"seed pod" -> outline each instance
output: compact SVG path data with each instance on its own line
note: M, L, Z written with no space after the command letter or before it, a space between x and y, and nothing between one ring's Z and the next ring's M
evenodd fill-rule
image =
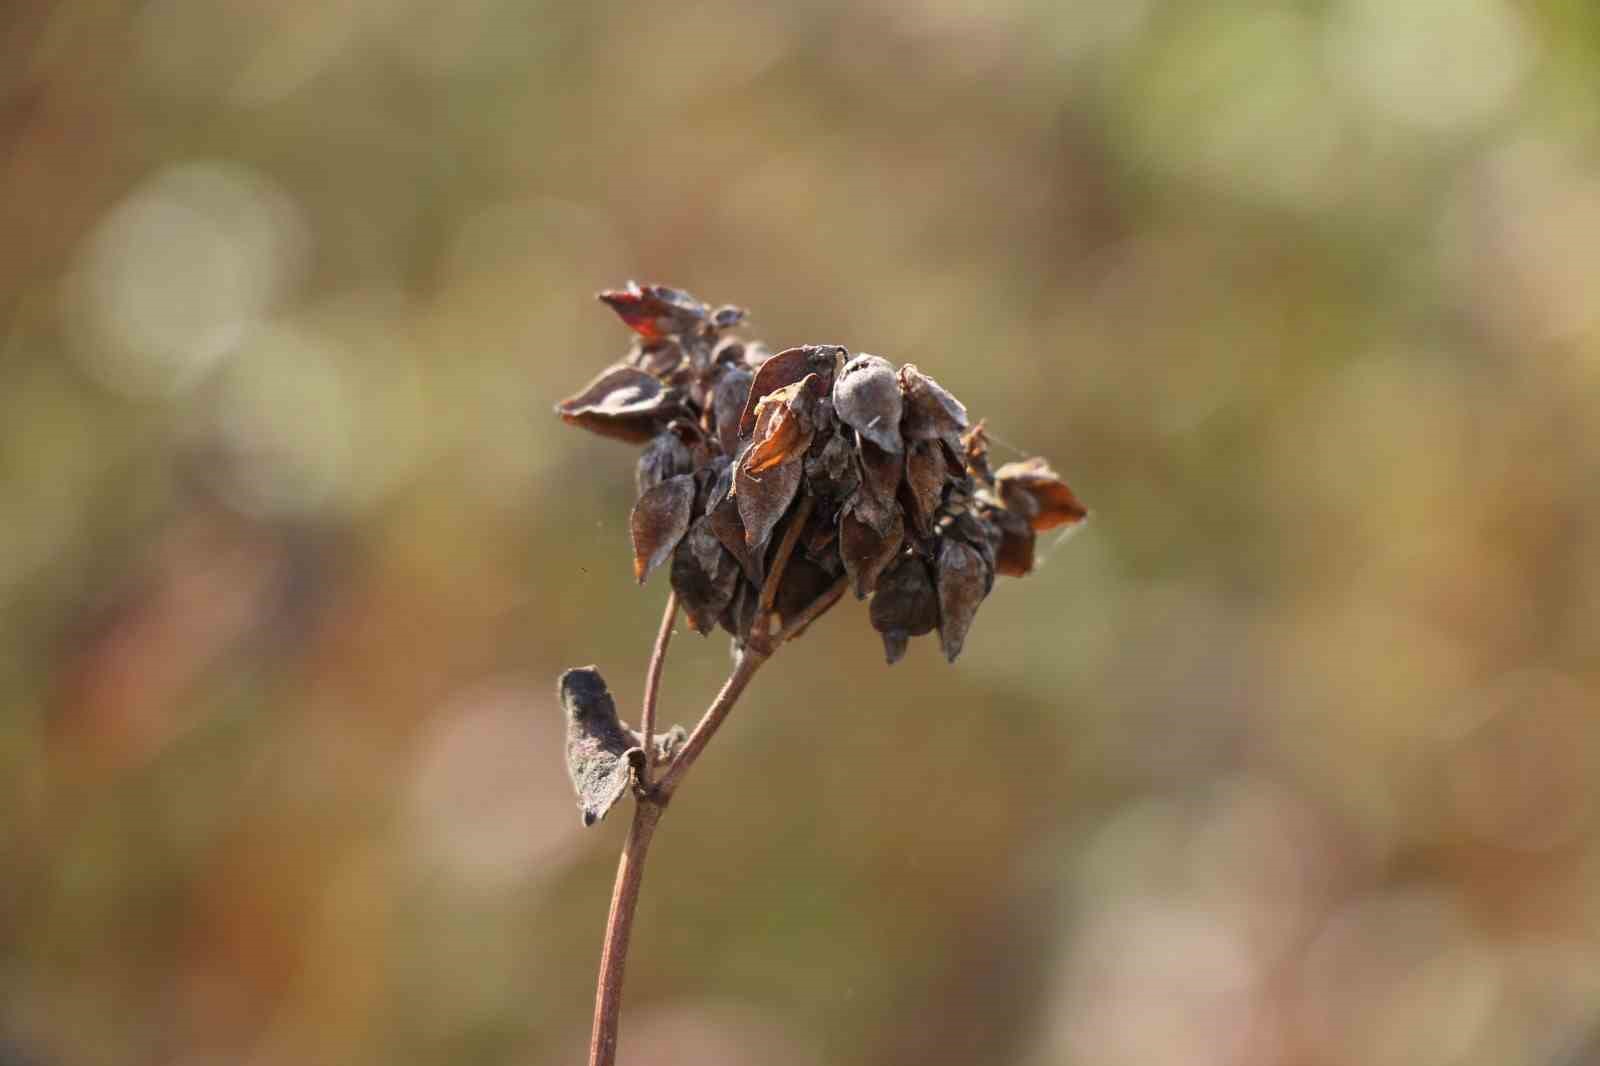
M672 587L677 594L691 628L703 635L708 634L730 602L739 580L739 568L711 531L706 517L694 521L673 554L670 575Z
M909 637L930 633L938 624L938 603L934 587L924 563L914 555L901 556L880 578L869 611L872 625L882 635L887 660L891 665L904 655Z
M862 474L862 491L886 507L897 507L896 500L904 469L904 455L884 451L867 439L863 438L858 441L858 452ZM887 519L886 514L877 527L883 532Z
M901 426L902 435L907 441L945 439L958 443L960 435L967 427L967 414L963 405L932 378L924 374L913 364L906 364L899 369L899 377L904 397L904 414Z
M625 289L604 291L598 294L598 298L612 308L627 325L642 337L652 340L668 335L689 332L707 321L709 312L705 305L686 292L659 285L640 286L630 281Z
M764 577L764 553L758 548L753 548L746 540L744 523L740 516L738 497L729 495L722 498L707 512L709 527L718 540L732 555L749 581L759 585Z
M846 350L837 345L805 345L786 350L770 357L760 364L755 374L745 408L740 419L740 436L748 436L754 431L757 405L763 397L779 389L803 380L810 374L818 374L822 393L831 389L834 375L834 367Z
M741 366L731 366L723 371L717 381L711 402L715 434L723 452L730 456L738 452L739 422L748 399L753 379L753 373Z
M839 523L839 553L857 599L863 599L876 588L881 574L895 558L904 540L904 524L898 511L892 511L888 530L882 532L871 522L858 517L852 503L841 511Z
M817 448L815 439L805 462L805 477L808 488L821 499L838 502L849 498L861 484L861 470L854 443L849 431L836 430L828 434L821 448Z
M992 572L978 549L959 539L947 538L942 541L936 565L939 606L939 626L942 648L948 661L954 662L961 650L973 619L992 582Z
M693 458L689 449L675 433L669 430L653 437L642 452L636 466L636 481L637 493L640 497L650 489L670 478L692 472L694 468Z
M906 512L917 532L924 538L932 534L934 516L941 505L946 481L946 463L942 445L937 441L921 440L911 444L906 455L904 493L907 503Z
M878 356L862 353L846 363L835 381L832 392L833 405L840 419L884 451L898 454L903 446L899 429L902 415L902 396L899 381L891 364Z
M1028 519L1035 531L1043 532L1065 524L1076 524L1084 519L1088 512L1060 477L1043 458L1036 457L1020 462L1006 464L995 471L996 488L1006 508Z
M692 475L678 475L664 481L645 492L636 502L630 517L634 554L634 574L640 583L669 556L688 530L694 504L695 480Z
M675 395L665 389L655 377L634 367L618 364L602 372L579 393L559 403L556 410L564 421L599 434L632 443L643 443L658 434L680 409Z

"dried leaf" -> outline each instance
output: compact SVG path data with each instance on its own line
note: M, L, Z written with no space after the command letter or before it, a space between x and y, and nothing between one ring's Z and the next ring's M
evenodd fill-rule
M705 305L686 292L659 285L640 286L630 281L624 290L610 290L599 293L598 298L612 308L627 325L641 336L653 340L667 335L691 331L708 319L709 312Z
M802 556L793 556L784 571L774 601L774 607L782 623L786 625L812 605L832 588L833 578L818 564Z
M966 636L979 606L988 593L992 577L989 566L978 549L960 540L947 538L941 544L936 567L939 604L939 627L943 651L948 661L954 662L963 647Z
M899 377L904 397L904 412L901 428L902 435L908 440L933 440L946 438L958 443L960 435L967 427L967 414L964 406L932 378L924 374L913 364L906 364L899 369Z
M996 551L996 573L1008 576L1024 576L1033 570L1036 534L1032 526L1025 517L1001 508L995 508L985 514L1000 535Z
M906 454L905 482L908 503L906 511L919 535L926 537L932 534L934 516L942 504L947 472L943 446L937 441L921 440L912 443Z
M986 429L986 421L981 419L967 432L960 439L965 467L970 475L986 483L993 482L993 474L988 460L989 438Z
M634 553L634 574L640 583L671 554L689 528L695 496L695 478L691 475L679 475L667 479L644 493L635 504L630 519Z
M837 502L847 499L855 492L861 482L861 470L854 443L849 433L836 431L828 434L819 450L814 439L812 448L805 461L805 478L809 489L820 498Z
M802 380L812 373L818 374L823 391L831 389L835 365L846 349L835 345L805 345L784 350L762 362L756 370L748 398L740 419L739 432L741 437L750 435L755 427L757 406L762 398L774 391Z
M839 552L857 599L863 599L876 588L881 574L895 558L904 540L904 525L898 510L891 513L892 521L887 532L880 532L872 522L858 518L853 501L841 511L839 523Z
M833 406L840 419L886 452L897 453L903 448L900 430L903 406L900 384L892 364L876 355L860 354L846 363L835 381L832 392Z
M695 467L689 447L671 430L653 436L642 452L636 466L636 481L637 493L640 497L652 488L673 477L691 473Z
M752 547L746 540L744 524L740 516L738 498L734 496L724 496L707 513L708 526L719 541L732 555L749 581L759 585L764 577L763 551Z
M656 436L678 410L676 399L655 377L634 367L618 364L602 372L579 393L559 403L556 410L564 421L606 436L632 443L642 443Z
M729 604L739 580L739 567L722 546L711 529L708 518L702 517L693 523L673 554L670 579L691 628L703 635L709 633Z
M558 689L567 720L566 758L570 777L575 790L583 822L587 826L601 820L630 787L641 751L635 734L624 729L618 718L614 701L599 670L591 666L567 670L560 678Z
M1089 513L1066 484L1044 459L1035 457L1021 462L1005 464L994 473L997 490L1005 507L1027 518L1035 531L1042 532L1064 525L1081 522Z
M759 602L759 587L747 581L741 581L727 607L719 619L719 624L734 637L741 646L747 639L758 612Z
M872 625L883 637L887 661L892 664L903 656L909 637L922 635L932 631L938 623L938 602L933 583L922 560L914 555L902 555L879 579L869 611Z
M740 432L739 427L740 419L749 396L754 375L742 366L733 366L725 370L718 379L712 398L712 413L716 437L724 452L731 456L737 452Z
M759 476L752 475L737 465L734 480L734 497L745 533L746 543L753 549L759 549L766 545L773 530L797 495L803 473L803 463L785 463Z

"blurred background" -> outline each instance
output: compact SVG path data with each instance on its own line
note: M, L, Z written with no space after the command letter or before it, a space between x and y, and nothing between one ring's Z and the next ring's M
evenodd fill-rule
M1048 455L1095 514L1028 579L999 583L953 668L926 639L889 670L861 606L847 601L766 669L663 823L646 882L627 988L623 1064L1158 1066L1565 1066L1600 1060L1600 168L1600 8L1583 0L1174 0L594 3L10 0L0 26L0 1061L6 1064L573 1064L585 1048L601 930L626 814L584 832L564 775L554 681L562 667L597 662L631 718L666 584L633 585L627 527L635 450L561 426L550 408L625 350L628 334L592 293L636 277L752 308L751 334L779 347L815 340L918 363L989 420L998 459ZM681 631L666 669L665 719L692 723L727 671L727 642Z

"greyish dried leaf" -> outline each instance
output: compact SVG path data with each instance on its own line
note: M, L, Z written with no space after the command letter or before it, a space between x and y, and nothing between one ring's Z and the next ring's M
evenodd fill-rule
M624 728L618 718L614 701L601 674L594 666L566 670L559 679L558 692L567 720L566 756L569 775L575 790L584 826L592 825L602 819L631 786L638 757L643 756L635 734Z
M879 579L869 612L872 625L882 635L887 661L891 665L899 660L905 652L909 638L930 632L938 625L938 603L934 586L924 562L913 554L901 556Z
M921 536L926 537L932 534L934 517L941 505L947 476L947 469L943 447L938 441L918 440L911 444L906 455L905 481L908 504L906 509L914 527Z
M1089 513L1068 486L1043 458L1035 457L1024 461L1005 464L994 473L997 490L1006 507L1028 519L1036 532L1043 532L1060 526L1081 522Z
M833 405L840 419L886 452L897 453L903 448L900 430L903 406L900 384L892 364L878 356L861 353L846 364L835 381L832 393Z
M904 524L897 509L890 513L891 520L887 532L882 532L871 522L858 518L854 501L841 511L839 529L839 552L857 599L863 599L875 589L882 573L895 558L904 540Z
M947 538L941 544L936 568L939 605L939 627L943 651L948 661L953 662L959 655L978 608L988 593L992 578L988 565L978 549L960 540Z
M667 559L689 528L695 496L695 477L685 474L669 478L645 492L635 504L630 519L634 556L634 571L636 579L642 584L649 573Z
M739 580L740 568L712 532L708 518L702 517L693 523L673 554L670 579L691 628L703 635L710 633L729 604Z
M955 397L913 364L907 363L900 368L899 377L904 397L904 414L901 426L902 435L908 440L927 440L948 439L954 447L959 445L960 436L967 427L967 413L965 408Z
M661 431L679 408L676 400L653 375L634 367L618 364L606 369L576 395L560 402L556 409L563 421L605 436L633 443L644 443Z
M654 487L672 477L693 473L694 463L690 450L674 432L669 430L654 436L642 451L636 466L636 483L637 495L641 496Z

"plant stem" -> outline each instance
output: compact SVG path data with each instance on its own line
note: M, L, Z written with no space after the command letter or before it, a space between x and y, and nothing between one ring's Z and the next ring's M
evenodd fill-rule
M635 803L633 818L619 863L611 901L601 959L588 1066L614 1066L624 977L632 926L649 846L664 807L658 799L647 797Z
M654 741L659 685L668 646L673 632L678 606L678 598L675 591L669 594L647 671L641 712L640 731L643 737L643 767L640 773L640 785L647 791L653 780L655 749Z
M759 667L766 661L768 655L748 645L740 655L733 671L684 744L667 767L656 787L665 799L669 799L683 778L734 706Z

